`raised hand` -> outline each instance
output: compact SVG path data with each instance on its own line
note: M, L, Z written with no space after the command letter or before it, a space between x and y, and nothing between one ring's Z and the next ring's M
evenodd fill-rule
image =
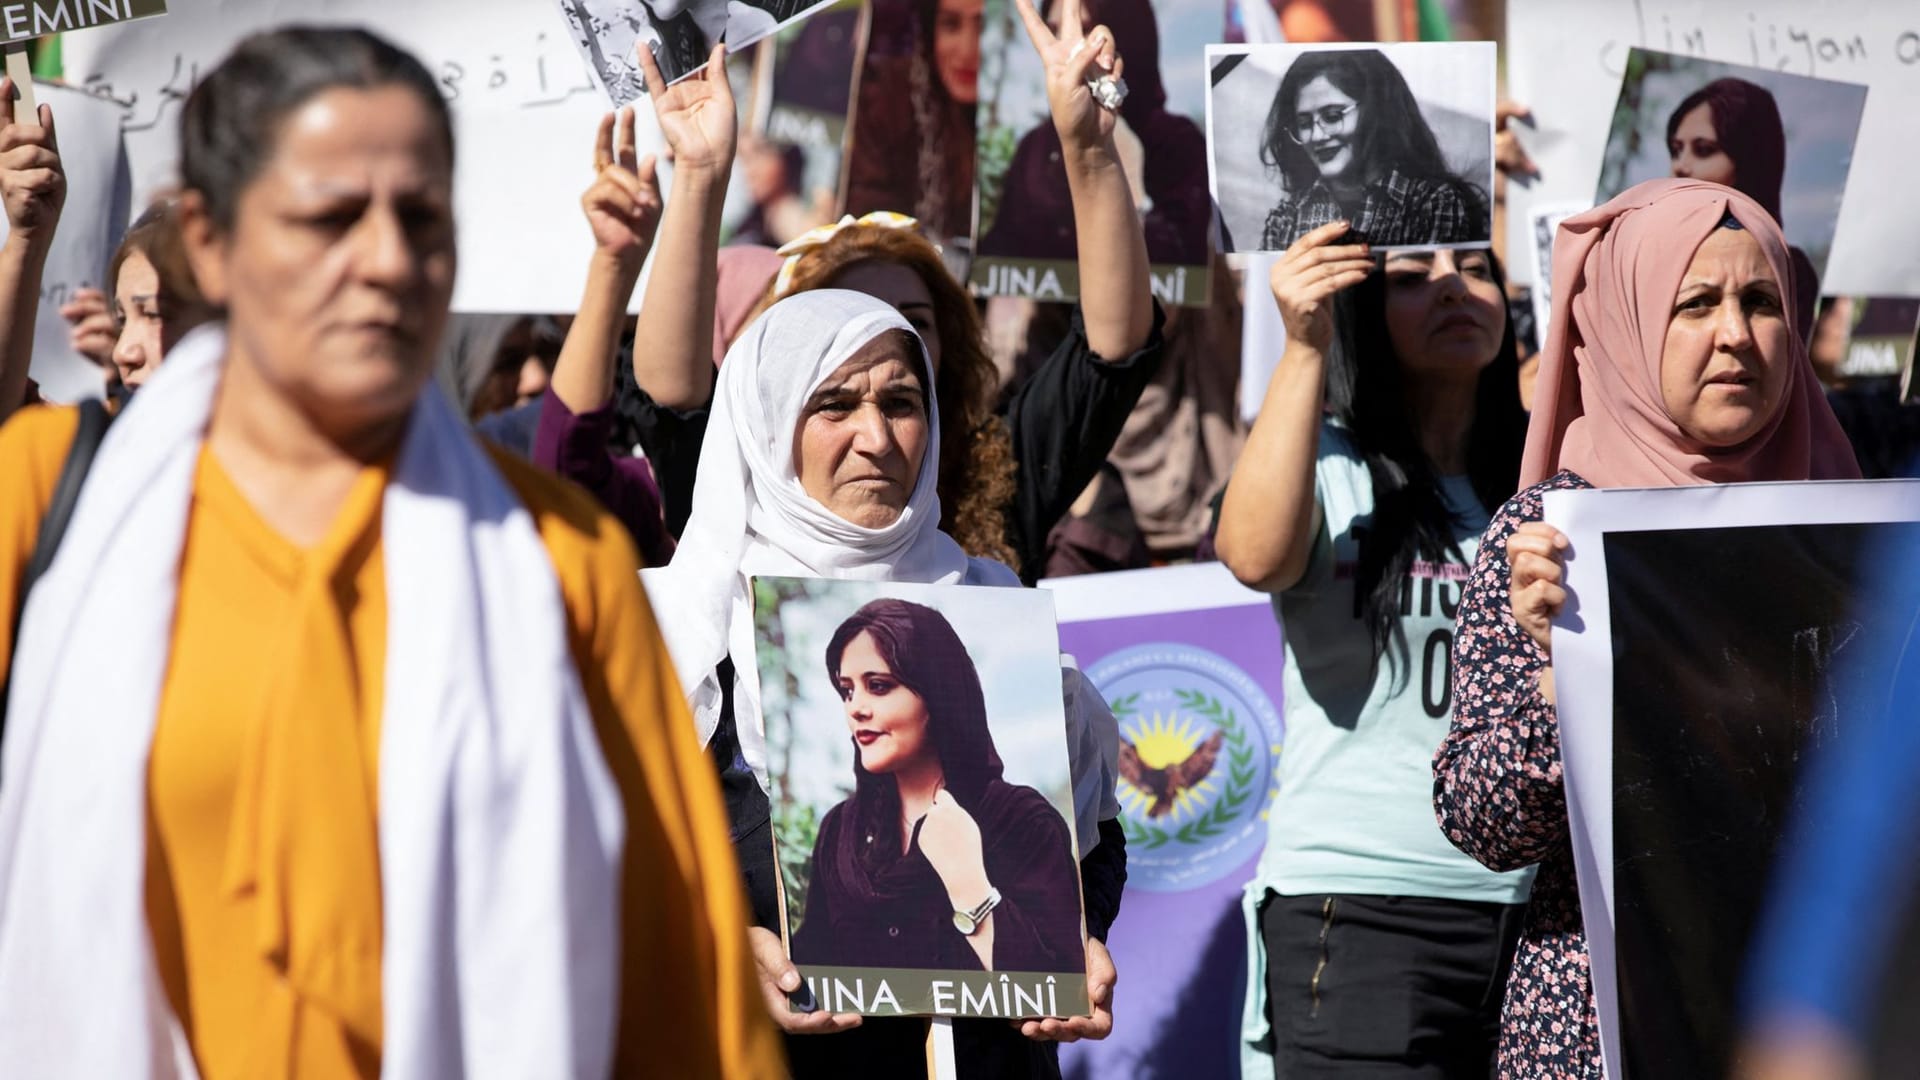
M1088 78L1098 72L1119 77L1123 67L1112 32L1103 25L1084 33L1080 0L1062 0L1059 34L1055 35L1029 0L1014 0L1029 37L1046 67L1046 85L1051 115L1064 147L1082 152L1109 144L1117 115L1097 103L1087 85Z
M956 910L971 908L985 900L990 886L984 868L982 837L977 823L949 792L943 789L936 794L919 828L920 849L942 881Z
M1546 656L1551 656L1551 623L1564 604L1568 594L1563 586L1564 559L1569 543L1566 536L1550 525L1537 521L1521 523L1507 541L1507 557L1510 569L1510 606L1515 620Z
M1284 322L1289 340L1324 353L1331 346L1333 330L1332 297L1336 292L1361 281L1375 269L1366 245L1336 245L1331 244L1350 229L1346 222L1335 221L1301 236L1274 264L1270 272L1270 285Z
M668 152L668 160L678 168L715 169L724 172L732 167L737 143L737 113L725 67L726 47L716 44L704 69L668 87L650 50L641 42L636 48L648 90Z
M13 80L0 77L0 192L9 228L8 242L43 249L50 243L67 195L66 179L59 156L52 109L44 103L38 107L39 125L16 122Z
M632 107L627 107L602 118L596 137L595 162L596 178L582 198L582 207L594 236L597 250L630 269L637 269L652 246L660 221L662 206L653 154L636 161L635 119Z

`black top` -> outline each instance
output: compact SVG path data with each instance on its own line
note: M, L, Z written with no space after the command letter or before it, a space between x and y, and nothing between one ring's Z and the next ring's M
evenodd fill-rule
M953 908L945 885L919 846L920 825L916 822L907 851L900 851L896 801L886 803L887 821L858 821L857 800L850 798L828 810L817 835L805 911L790 943L794 962L839 966L983 971L979 956L953 923ZM1085 966L1071 837L1058 811L1032 788L993 780L977 798L962 803L981 828L986 876L1002 897L992 913L994 970L1022 972L1083 972Z
M1047 535L1097 474L1163 356L1165 314L1156 301L1150 335L1140 351L1112 363L1099 358L1087 341L1082 313L1075 307L1066 337L999 408L1009 431L1016 467L1016 492L1007 509L1008 539L1020 562L1015 568L1028 584L1037 579L1044 565ZM659 483L668 529L678 538L690 516L693 488L709 413L705 408L682 412L658 405L636 387L624 386L621 392L636 395L620 409L634 420L637 436Z

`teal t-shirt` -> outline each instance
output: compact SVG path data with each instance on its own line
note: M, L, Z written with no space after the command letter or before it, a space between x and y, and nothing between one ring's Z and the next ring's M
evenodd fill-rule
M1324 520L1303 579L1273 601L1284 632L1285 739L1279 762L1279 790L1270 809L1269 838L1260 867L1261 881L1281 895L1343 894L1394 895L1507 903L1526 900L1533 870L1496 874L1453 847L1438 828L1432 802L1432 759L1449 727L1453 626L1477 546L1489 518L1466 477L1443 477L1443 493L1455 516L1455 537L1466 563L1416 561L1403 593L1400 623L1406 650L1393 649L1376 665L1354 585L1359 539L1373 515L1372 487L1366 464L1343 429L1329 421L1321 430L1315 482Z

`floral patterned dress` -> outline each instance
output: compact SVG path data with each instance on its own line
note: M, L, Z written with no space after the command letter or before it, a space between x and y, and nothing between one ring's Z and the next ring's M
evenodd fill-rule
M1441 828L1452 843L1496 872L1539 864L1503 1007L1497 1069L1499 1080L1599 1080L1602 1071L1588 952L1574 874L1555 707L1543 699L1536 680L1548 660L1511 616L1506 541L1520 523L1541 519L1544 491L1591 488L1579 475L1564 471L1517 494L1494 516L1480 546L1454 630L1452 723L1434 761L1434 802Z

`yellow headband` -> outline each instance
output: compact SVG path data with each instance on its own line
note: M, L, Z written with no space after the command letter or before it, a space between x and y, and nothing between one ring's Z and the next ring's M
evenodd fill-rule
M776 298L784 297L791 289L792 279L801 258L805 253L826 244L844 228L861 226L894 229L918 229L919 223L914 217L889 211L873 211L856 219L851 215L844 216L837 222L812 229L779 248L776 253L786 258L776 278L774 294Z

